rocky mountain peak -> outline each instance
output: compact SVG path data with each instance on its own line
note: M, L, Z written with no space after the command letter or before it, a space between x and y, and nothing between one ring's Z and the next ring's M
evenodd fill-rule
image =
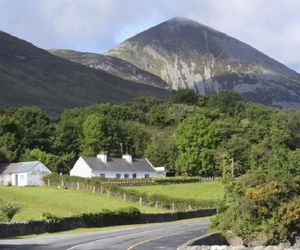
M201 94L209 95L217 93L223 89L234 89L243 95L246 99L259 102L270 105L289 107L300 107L300 75L282 64L247 44L216 30L186 18L180 17L176 17L140 33L118 45L106 53L106 55L117 57L130 63L141 69L158 76L166 82L174 89L181 88L190 88Z

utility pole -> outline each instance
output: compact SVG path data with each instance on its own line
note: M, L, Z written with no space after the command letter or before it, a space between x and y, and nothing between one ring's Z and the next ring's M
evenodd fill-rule
M120 145L121 156L123 153L123 143L119 143Z
M230 158L231 162L231 175L233 179L234 177L234 164L235 166L234 158Z

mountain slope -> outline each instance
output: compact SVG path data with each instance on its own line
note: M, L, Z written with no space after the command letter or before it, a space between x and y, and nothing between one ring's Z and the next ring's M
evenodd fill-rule
M25 41L12 36L4 32L0 32L0 105L16 106L27 105L36 105L41 107L51 113L57 113L61 112L65 109L77 106L84 106L99 102L107 102L118 103L130 100L134 97L142 95L151 95L166 98L168 95L168 91L153 87L124 80L99 70L95 70L63 59L55 56L44 50L40 49Z
M168 89L167 83L157 76L145 71L140 69L133 65L119 58L92 53L80 52L71 50L53 49L48 51L52 54L60 57L89 67L95 69L104 71L108 73L130 81L147 84L148 85L161 88Z
M234 89L243 95L246 99L263 103L268 105L288 107L300 107L300 75L287 67L250 46L238 40L220 32L188 19L184 18L175 18L158 25L135 36L118 45L105 54L125 60L142 69L158 76L165 81L174 89L182 87L193 89L200 94L210 95L227 88Z

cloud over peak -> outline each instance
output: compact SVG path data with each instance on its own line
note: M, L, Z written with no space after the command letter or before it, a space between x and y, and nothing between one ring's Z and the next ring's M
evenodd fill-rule
M122 0L24 0L0 0L0 29L33 43L41 48L65 48L84 51L99 52L104 52L125 39L148 28L173 17L180 16L189 18L216 29L247 43L272 57L293 68L300 71L300 16L297 12L300 8L300 1L292 0L274 0L270 1L252 0L230 0L226 1L220 0L188 0L184 1L178 0L130 0L126 1Z

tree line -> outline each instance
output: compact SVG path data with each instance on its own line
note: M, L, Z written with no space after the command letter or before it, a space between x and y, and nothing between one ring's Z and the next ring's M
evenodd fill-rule
M0 162L10 162L32 160L40 160L54 172L63 173L68 173L79 156L94 156L101 151L106 153L110 156L121 157L121 143L125 154L125 150L135 157L146 157L156 166L165 166L176 170L179 175L196 176L221 176L226 166L230 166L235 177L240 176L250 169L274 165L292 165L300 159L300 120L299 111L267 107L262 105L244 101L242 97L234 91L226 90L215 96L197 96L193 91L181 89L172 93L167 103L155 97L139 97L129 102L117 105L109 104L99 104L83 108L76 108L67 110L58 117L51 117L37 107L1 108L0 115Z

